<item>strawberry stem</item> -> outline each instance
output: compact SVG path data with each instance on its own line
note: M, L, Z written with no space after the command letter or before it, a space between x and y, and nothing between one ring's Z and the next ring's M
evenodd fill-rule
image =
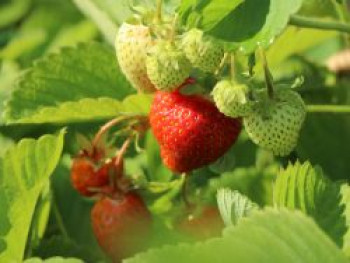
M188 194L189 179L189 175L188 173L184 173L181 175L183 178L182 192L182 197L185 204L187 208L191 208L193 206L191 202L189 201Z
M230 73L231 81L234 81L235 79L235 60L233 52L230 56Z
M57 206L57 205L54 195L52 198L52 209L54 216L56 220L57 225L62 235L65 240L70 240L68 233L63 223L62 217Z
M126 139L120 149L117 151L116 156L114 163L115 168L116 167L120 167L118 166L122 165L123 160L123 156L124 156L127 150L135 136L136 135L132 134ZM111 182L112 188L118 190L123 190L118 188L118 179L123 177L123 175L115 174L114 173L112 179L111 177Z
M133 115L129 116L121 116L114 119L113 119L102 126L98 132L96 134L92 142L92 146L95 148L98 147L99 144L103 135L113 127L123 121L131 120L133 119L142 120L147 117L140 115Z
M304 28L310 28L324 30L337 31L339 32L350 33L350 26L349 24L330 21L325 21L318 19L310 18L297 15L293 15L290 17L289 24L291 25Z
M225 52L223 57L217 70L215 71L215 75L218 76L222 70L225 65L229 54L226 52Z
M311 113L333 113L337 114L339 113L346 114L350 114L350 106L346 105L307 105L307 111Z
M156 11L156 21L157 23L161 23L162 21L162 10L163 0L157 0Z
M265 81L268 95L270 99L272 99L274 98L274 94L273 79L272 75L269 69L267 61L265 52L263 48L261 46L260 49L260 54L262 62L265 77Z
M172 26L169 39L170 39L170 41L173 45L175 42L175 38L177 31L178 13L177 15L177 12L174 16L172 23Z

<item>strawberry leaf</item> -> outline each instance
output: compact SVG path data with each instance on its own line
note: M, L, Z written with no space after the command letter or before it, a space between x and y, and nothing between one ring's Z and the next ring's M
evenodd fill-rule
M341 187L342 198L342 202L345 206L345 210L344 213L346 220L347 231L344 236L343 249L344 253L346 254L349 259L350 257L350 186L347 184L343 184Z
M188 12L189 8L182 8L183 21L191 27L198 27L213 36L225 42L227 49L232 50L239 49L247 53L254 51L258 46L267 47L271 45L276 37L284 30L288 23L290 15L296 13L301 6L302 0L287 0L283 1L277 0L262 0L258 2L259 9L255 0L245 0L244 2L238 1L210 1L209 5L207 1L189 1L192 3L183 3L192 8L192 13ZM214 5L209 11L217 9L223 11L218 13L208 12L208 6ZM220 9L222 2L226 2L226 6L221 6L225 8Z
M183 244L154 249L139 254L134 257L123 261L126 263L156 263L164 262L171 263L180 262L184 263L201 262L205 263L214 262L228 263L233 261L249 263L260 262L264 263L277 262L292 263L296 262L315 263L347 262L346 258L339 248L324 234L310 218L299 212L283 210L278 210L271 208L255 212L250 216L239 221L238 225L229 227L224 231L223 237L212 239L202 243L190 244Z
M226 226L236 225L240 219L249 215L254 210L258 209L258 206L247 198L247 197L241 194L237 191L232 191L227 188L223 188L218 191L217 196L217 200L220 213Z
M120 99L131 93L132 89L118 68L114 51L105 45L94 43L82 44L74 48L65 48L58 54L52 54L40 60L20 78L6 106L4 115L7 122L15 122L22 119L29 119L37 114L42 118L48 113L50 114L57 113L54 108L62 108L70 114L78 108L83 107L78 110L83 116L90 110L95 111L95 114L102 115L100 110L93 107L101 107L105 101L93 100L103 97L108 97L114 99ZM64 112L57 118L63 123ZM111 107L115 104L109 100L107 104ZM79 117L75 114L75 118L84 118ZM111 114L111 108L108 113Z
M239 5L245 1L243 0L232 0L202 1L186 0L181 2L181 5L179 9L181 17L184 21L189 20L191 25L194 27L198 26L199 27L206 31L208 31L213 28L233 11Z
M55 168L62 153L64 129L57 135L46 135L37 140L29 139L24 139L15 146L9 149L0 162L0 208L1 212L0 237L0 262L18 262L22 261L27 237L36 203L43 188L48 182L49 177Z
M344 210L344 205L341 204L341 200L340 185L332 182L327 178L325 177L321 168L317 166L313 167L309 162L302 164L298 162L294 165L289 165L284 171L283 169L277 178L274 188L274 204L279 207L286 207L292 209L297 209L302 211L313 218L322 229L340 246L343 244L343 237L346 231L345 218L343 214Z
M15 22L25 15L31 7L31 1L29 0L14 0L1 5L0 14L0 29L5 27Z
M101 120L110 119L122 114L140 114L147 115L149 110L152 96L140 94L138 95L131 95L121 102L117 100L109 98L89 99L83 99L76 102L66 102L61 104L57 107L44 107L37 112L30 116L25 118L20 119L15 123L71 123Z

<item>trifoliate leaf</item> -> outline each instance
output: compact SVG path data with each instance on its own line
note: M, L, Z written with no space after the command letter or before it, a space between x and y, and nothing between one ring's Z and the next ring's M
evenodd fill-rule
M303 164L298 162L294 165L290 164L286 169L281 171L277 178L274 188L274 204L279 207L284 207L301 210L306 214L312 217L323 230L332 238L334 242L341 246L343 242L343 236L346 230L345 218L343 214L344 210L344 205L341 204L340 185L332 182L324 176L322 169L318 166L313 167L308 161Z

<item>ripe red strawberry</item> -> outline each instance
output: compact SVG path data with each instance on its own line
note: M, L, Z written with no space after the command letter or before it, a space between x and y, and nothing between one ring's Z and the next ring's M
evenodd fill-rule
M113 175L117 177L122 176L122 167L116 167L114 163L114 159L107 160L106 162L95 160L84 154L73 159L71 170L71 181L73 186L81 195L89 197L97 193L99 188L100 190L105 186L109 185L110 179Z
M219 212L217 208L212 206L207 206L199 209L196 209L190 213L186 215L186 217L182 219L176 227L180 232L185 234L196 239L202 240L208 238L220 236L222 231L224 227L224 223Z
M98 201L94 206L91 213L92 226L96 238L100 246L111 259L115 262L120 262L123 258L131 256L140 250L146 242L150 235L152 222L151 215L140 196L135 193L130 192L119 199L113 199L109 197L105 197Z
M168 168L175 172L188 172L194 169L207 165L221 157L231 146L236 141L241 129L241 120L230 118L219 112L213 103L198 95L194 95L186 96L177 91L171 93L158 91L153 101L149 118L152 130L161 147L161 154L163 161Z

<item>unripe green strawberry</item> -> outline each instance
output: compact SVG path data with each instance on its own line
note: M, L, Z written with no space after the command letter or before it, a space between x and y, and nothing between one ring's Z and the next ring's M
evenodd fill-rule
M148 77L158 90L167 91L172 91L176 89L188 78L191 70L191 65L182 51L177 48L174 44L164 41L160 41L162 42L157 43L151 51L146 60Z
M247 85L243 84L234 83L233 81L229 80L222 80L217 83L212 92L213 97L216 105L220 112L221 112L227 116L234 118L247 116L252 112L253 102L248 99L248 95L249 89Z
M152 47L153 43L149 28L141 24L136 25L125 23L123 23L119 29L115 42L116 51L119 64L122 71L133 86L133 87L139 91L146 92L151 92L155 90L154 86L149 79L147 75L146 64L147 51Z
M201 30L196 29L192 29L185 34L182 42L182 46L187 57L193 66L205 72L212 73L219 67L220 63L223 58L224 54L224 50L222 45L218 44L212 37L205 36Z
M253 113L244 118L244 123L247 133L254 142L261 147L271 151L276 155L283 156L287 155L296 147L300 131L306 115L305 105L299 94L289 89L276 89L273 99L268 98L266 92L258 93L259 101L257 105L255 105Z

